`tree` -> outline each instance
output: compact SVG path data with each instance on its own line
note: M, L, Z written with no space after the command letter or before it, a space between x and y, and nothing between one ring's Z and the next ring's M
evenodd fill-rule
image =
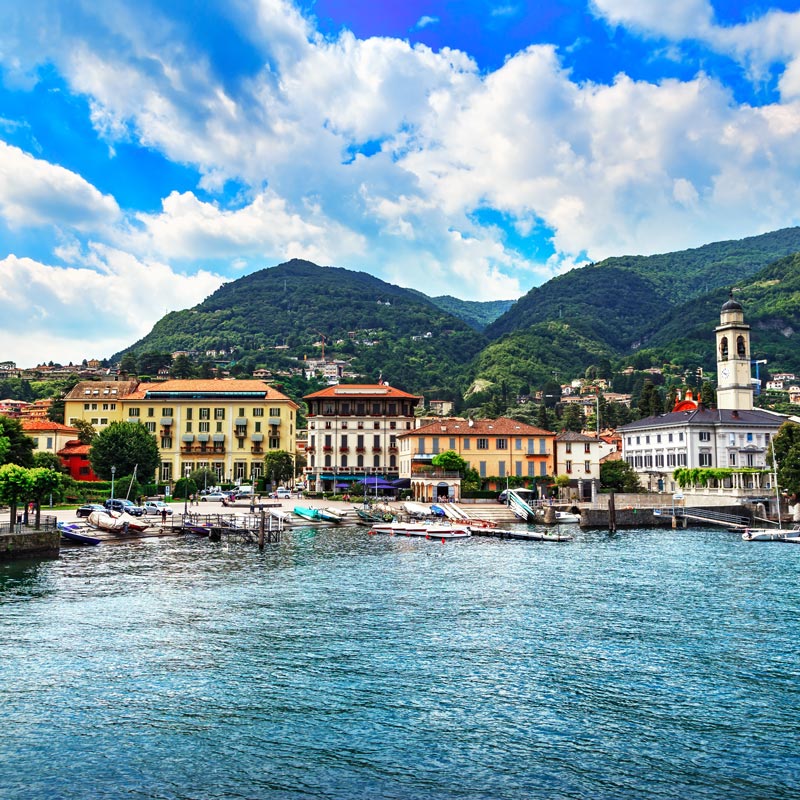
M434 456L431 462L433 467L447 471L458 472L462 478L469 467L468 462L460 456L453 450L446 450Z
M576 432L582 432L585 423L585 419L583 411L579 405L575 404L569 404L565 407L561 422L561 426L564 430Z
M128 352L121 358L119 369L121 373L128 374L137 374L137 359L134 353Z
M92 444L98 433L89 421L77 419L70 425L78 430L78 440L83 444Z
M16 514L18 504L27 500L31 489L29 470L16 464L8 463L0 467L0 503L9 506L10 510L9 519L12 526L16 523Z
M190 473L189 479L198 487L206 488L216 485L218 479L216 473L206 467L197 469Z
M160 454L156 440L141 423L121 422L113 422L98 434L92 444L90 451L90 462L95 473L106 480L111 478L111 467L116 467L117 474L132 475L136 469L139 476L148 481L152 480L160 461Z
M481 486L481 479L477 469L471 468L467 468L462 476L461 485L461 490L462 494L466 492L472 492L480 490Z
M707 408L716 407L717 402L715 389L711 383L706 381L702 384L701 391L701 398L702 402Z
M777 461L778 485L791 493L800 493L800 425L788 421L783 423L777 433L772 439L768 458L772 467Z
M56 470L45 468L35 468L28 471L29 493L28 497L36 501L36 508L35 529L40 528L41 506L42 500L46 497L51 495L57 498L61 495L66 483L64 475Z
M274 483L280 484L292 481L294 477L294 462L292 456L289 452L282 450L268 452L264 458L265 472L265 478Z
M32 439L26 435L19 420L0 415L0 459L5 463L11 463L26 467L32 467L34 444Z
M633 493L641 491L638 475L632 467L624 460L619 459L603 462L600 467L600 480L602 488L610 489L616 491Z
M34 453L34 467L49 469L63 474L67 472L67 468L63 464L60 458L54 453L46 451L42 451Z
M197 492L197 485L189 478L182 477L176 481L174 489L174 497L181 499L188 499L189 497Z
M182 379L188 379L194 375L194 367L188 357L183 354L179 354L173 361L171 369L171 373L175 378Z

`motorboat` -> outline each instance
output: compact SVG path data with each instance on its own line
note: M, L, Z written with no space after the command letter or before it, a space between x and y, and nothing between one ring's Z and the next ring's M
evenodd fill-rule
M328 508L318 509L318 518L324 521L339 524L343 521L343 517L339 512L334 509Z
M315 508L297 506L292 509L294 514L303 519L310 521L316 521L321 518L319 510Z
M758 528L747 528L742 534L741 538L745 541L784 541L788 538L796 538L796 532L794 537L789 537L790 531L780 529Z
M92 546L101 544L101 539L89 535L84 532L85 528L79 525L67 523L59 522L58 527L62 539L72 543L83 545L88 545Z
M555 514L557 523L580 523L581 519L580 514L577 514L569 512L556 511Z

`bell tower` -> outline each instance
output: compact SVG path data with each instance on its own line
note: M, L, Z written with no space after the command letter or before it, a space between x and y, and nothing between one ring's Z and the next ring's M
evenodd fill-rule
M717 404L719 409L736 410L753 410L753 388L751 380L750 326L744 323L743 308L733 297L731 292L730 299L721 307L720 324L715 330L717 351Z

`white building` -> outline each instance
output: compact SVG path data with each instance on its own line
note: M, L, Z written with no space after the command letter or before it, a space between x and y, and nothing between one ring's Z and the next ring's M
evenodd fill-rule
M759 468L765 470L769 442L787 418L777 413L753 408L753 387L751 379L749 325L744 323L742 306L732 298L722 306L719 326L715 330L717 349L717 408L708 408L691 400L680 401L671 412L641 419L621 427L623 457L638 473L642 484L647 490L675 492L678 488L672 474L677 467ZM739 473L726 480L726 485L709 492L729 500L763 493L767 477L755 473Z
M616 446L600 438L570 431L566 431L555 437L555 469L557 475L567 475L570 479L570 485L575 491L579 500L594 500L599 487L600 477L600 466L603 459L611 453L616 451Z

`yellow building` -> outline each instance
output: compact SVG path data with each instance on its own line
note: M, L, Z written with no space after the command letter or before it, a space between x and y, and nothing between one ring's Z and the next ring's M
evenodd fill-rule
M281 449L294 454L295 431L297 404L262 381L254 380L173 380L159 383L142 384L125 399L126 420L142 422L158 439L162 460L160 480L172 481L196 469L207 468L215 473L219 481L255 481L263 474L265 453Z
M297 403L260 380L171 380L157 383L107 382L100 383L99 395L93 394L98 384L90 382L70 393L65 408L65 420L86 419L99 428L116 421L140 422L156 437L161 455L160 481L171 482L196 469L207 468L214 472L220 482L256 481L264 472L264 456L268 451L283 450L294 454ZM109 393L109 408L102 410L91 406L102 405L105 389L117 385L113 410ZM109 413L100 424L93 423L94 414ZM133 388L122 385L134 383Z
M123 420L123 411L122 400L137 388L139 381L131 380L122 381L81 381L66 395L64 416L65 422L70 425L79 420L90 423L97 431L102 430L111 423Z
M434 468L431 463L436 454L449 450L454 451L479 473L481 479L493 479L505 489L505 478L513 476L532 480L554 475L555 433L508 418L472 420L445 418L398 435L400 454L400 477L410 479L414 499L434 500L443 494L457 500L460 482L456 475Z

